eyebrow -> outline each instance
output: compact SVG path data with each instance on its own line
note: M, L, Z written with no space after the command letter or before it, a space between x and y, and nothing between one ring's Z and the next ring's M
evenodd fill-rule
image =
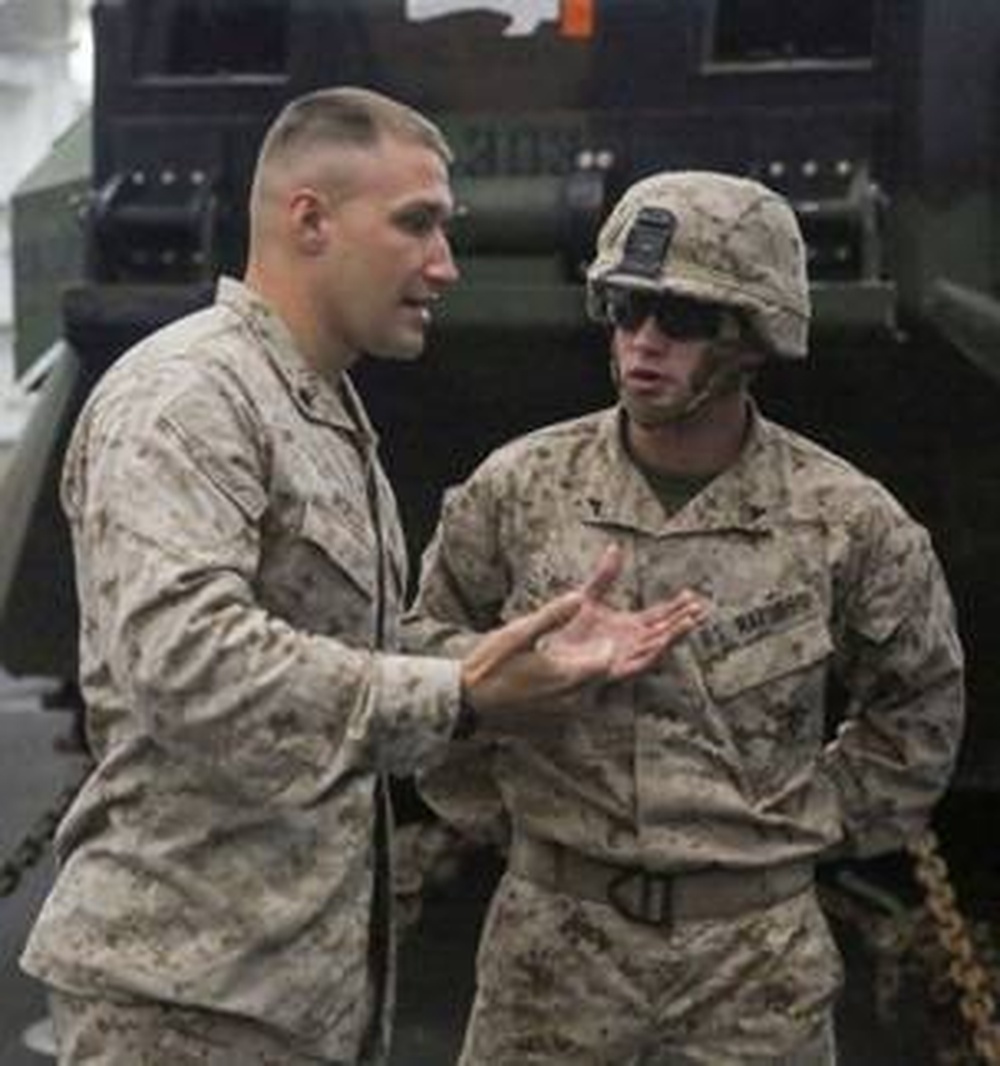
M394 220L399 220L417 216L436 225L446 226L455 218L455 208L450 204L442 200L423 198L419 198L396 205L389 213L389 217Z

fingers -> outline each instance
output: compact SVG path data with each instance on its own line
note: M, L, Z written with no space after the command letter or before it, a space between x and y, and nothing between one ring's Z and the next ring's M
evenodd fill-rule
M663 622L668 622L675 617L684 617L691 615L699 619L703 619L707 616L708 608L704 600L689 589L685 589L670 598L638 612L638 618L645 625L657 625Z
M674 598L672 609L664 612L647 623L651 637L662 642L664 648L675 642L702 623L709 613L707 604L695 595L685 592Z
M619 655L608 670L608 681L622 681L636 676L652 668L670 646L674 645L694 627L696 623L690 622L676 629L670 636L633 645L625 654Z
M708 612L707 605L695 595L685 591L665 603L643 612L645 632L641 639L633 641L616 659L612 667L610 680L619 681L635 676L651 668L664 653L704 621Z

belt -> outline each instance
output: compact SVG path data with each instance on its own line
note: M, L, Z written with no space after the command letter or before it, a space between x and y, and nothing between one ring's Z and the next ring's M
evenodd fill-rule
M626 918L639 923L666 927L685 920L730 918L772 905L806 890L813 884L813 866L809 863L792 863L759 869L707 869L671 874L604 862L557 844L517 832L512 841L508 865L511 872L540 886L578 898L609 905Z

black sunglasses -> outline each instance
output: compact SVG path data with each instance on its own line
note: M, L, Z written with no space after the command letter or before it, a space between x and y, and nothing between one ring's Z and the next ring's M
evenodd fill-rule
M606 292L606 304L608 319L615 326L629 332L636 332L652 316L659 330L674 340L683 341L712 340L719 336L726 310L721 306L667 293L659 293L609 286Z

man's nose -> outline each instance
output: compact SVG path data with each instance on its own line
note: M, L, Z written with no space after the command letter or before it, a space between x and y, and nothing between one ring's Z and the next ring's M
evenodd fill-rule
M427 276L440 286L447 286L457 281L459 277L459 271L447 235L443 231L437 235L430 252L425 268Z

